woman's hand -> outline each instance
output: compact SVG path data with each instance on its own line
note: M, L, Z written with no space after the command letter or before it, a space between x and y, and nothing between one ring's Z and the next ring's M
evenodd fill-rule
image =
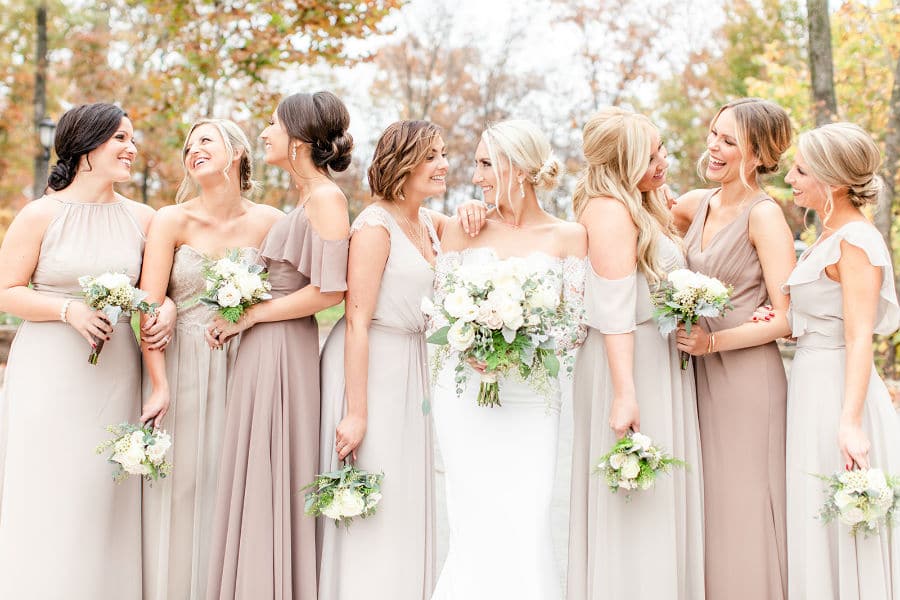
M631 431L636 432L640 431L640 416L639 407L636 398L632 395L614 396L609 419L609 426L615 433L618 438L622 438Z
M692 325L690 334L688 334L683 323L679 323L676 335L676 341L678 350L685 352L693 356L701 356L707 353L709 345L709 335L700 325L696 324Z
M361 443L365 435L367 426L367 418L351 413L341 420L336 429L336 451L340 460L344 460L352 451L354 462L357 458L356 450Z
M457 215L463 228L464 232L472 237L477 237L486 220L487 209L484 203L474 199L471 199L457 207Z
M772 305L766 304L761 306L756 309L751 317L750 322L766 322L771 320L775 315Z
M870 441L860 425L848 421L842 418L839 427L838 437L839 445L842 455L844 461L845 469L852 470L855 465L862 469L869 469L869 464L868 455L870 447Z
M152 422L153 427L159 427L168 410L170 402L169 391L167 388L155 388L150 395L144 400L140 422L144 423Z
M206 339L211 348L216 349L223 347L229 339L249 328L250 324L246 316L241 318L237 323L232 323L224 319L220 316L216 316L213 320L213 323L207 328Z
M470 357L466 359L467 364L473 369L479 373L484 374L487 366L486 363Z
M147 315L141 327L141 341L147 345L148 349L155 350L163 350L169 343L173 334L175 324L177 317L177 308L172 300L167 297L162 304L152 315Z
M114 328L106 314L98 310L93 310L81 301L73 301L67 306L66 317L68 324L72 327L95 349L98 341L109 341Z

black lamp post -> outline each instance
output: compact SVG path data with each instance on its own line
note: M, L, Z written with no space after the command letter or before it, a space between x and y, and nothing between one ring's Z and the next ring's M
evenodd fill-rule
M44 160L49 161L51 155L50 153L53 146L56 126L56 123L48 117L45 117L38 125L40 142L44 151Z
M35 156L35 175L33 191L33 198L36 199L42 196L45 190L48 178L49 160L51 156L51 150L53 146L56 125L53 120L45 116L37 125L39 141L43 151L41 154Z

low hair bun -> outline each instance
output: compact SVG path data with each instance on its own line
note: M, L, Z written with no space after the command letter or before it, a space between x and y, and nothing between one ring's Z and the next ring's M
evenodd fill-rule
M533 177L532 182L536 188L546 190L552 190L558 185L558 181L561 170L561 163L552 153Z
M351 135L345 131L332 140L331 145L332 155L328 162L328 166L334 171L338 172L346 170L350 166L354 143Z
M871 179L860 184L848 186L848 195L851 202L858 207L869 204L876 204L883 188L883 181L881 177L877 175L873 175Z
M52 167L48 179L48 186L55 191L61 190L69 186L74 178L75 174L75 170L70 160L61 159Z

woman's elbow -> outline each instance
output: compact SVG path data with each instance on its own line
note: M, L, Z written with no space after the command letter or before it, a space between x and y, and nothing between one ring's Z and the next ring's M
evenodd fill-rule
M321 297L322 304L322 308L329 308L337 305L341 303L344 299L345 295L345 291L338 291L334 292L324 292L320 293Z

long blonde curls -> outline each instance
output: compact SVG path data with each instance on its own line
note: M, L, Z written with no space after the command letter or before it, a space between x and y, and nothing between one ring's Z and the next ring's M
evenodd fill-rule
M644 116L616 107L608 107L590 117L583 129L583 151L588 164L577 182L573 199L573 207L576 218L580 217L590 199L598 197L609 197L623 202L638 230L637 251L637 267L652 286L658 284L666 275L657 258L657 246L659 233L676 238L671 215L657 191L640 192L637 186L649 168L651 156L656 149L651 146L658 129Z

